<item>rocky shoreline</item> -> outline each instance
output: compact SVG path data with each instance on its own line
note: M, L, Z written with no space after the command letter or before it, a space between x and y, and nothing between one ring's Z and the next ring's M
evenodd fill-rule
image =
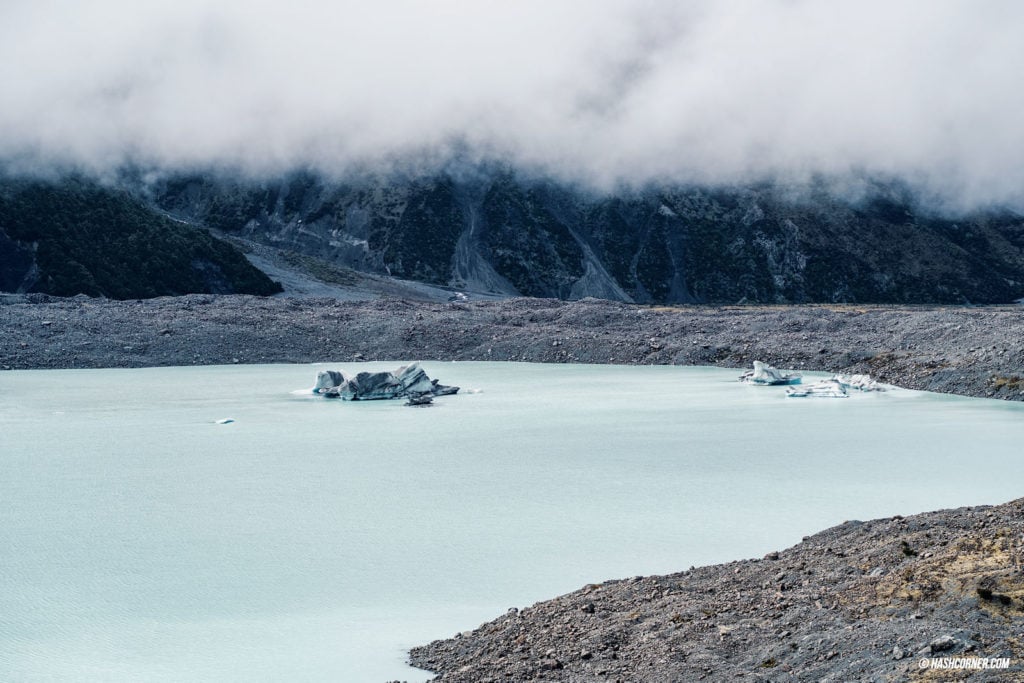
M805 539L797 546L756 559L698 568L666 576L638 577L587 586L573 593L509 613L468 633L412 650L411 664L440 674L436 681L447 683L490 683L531 680L649 682L710 680L781 681L1024 681L1024 498L1003 505L949 510L866 522L850 521ZM922 669L922 659L939 666L943 658L1009 659L1008 669Z
M782 369L864 373L904 388L1024 401L1024 307L908 307L840 305L647 307L590 299L570 302L544 299L516 299L443 303L384 299L369 301L200 295L128 301L75 297L66 299L34 295L0 295L0 369L131 367L208 364L441 360L474 360L590 363L709 365L741 368L758 359Z

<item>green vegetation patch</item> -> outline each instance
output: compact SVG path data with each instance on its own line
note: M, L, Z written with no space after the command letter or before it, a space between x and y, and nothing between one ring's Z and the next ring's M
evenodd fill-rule
M318 258L294 252L284 251L280 254L284 261L321 281L326 283L350 286L357 284L360 280L359 273L349 268L337 267Z
M381 251L390 274L400 277L437 284L447 284L450 276L452 258L463 227L463 217L456 198L453 183L448 179L435 185L424 184L415 188L397 221L380 216L374 218L368 241L372 249Z
M108 189L83 180L72 179L56 184L17 181L0 188L0 229L17 242L34 246L39 277L32 290L59 296L82 294L120 299L143 298L191 293L238 293L267 295L282 291L279 285L249 263L235 248L204 231L158 214L125 192Z
M484 218L486 227L482 242L485 252L497 272L513 284L520 293L529 296L568 298L573 284L584 273L582 249L569 228L555 217L546 207L536 191L522 189L507 179L496 181L484 200Z

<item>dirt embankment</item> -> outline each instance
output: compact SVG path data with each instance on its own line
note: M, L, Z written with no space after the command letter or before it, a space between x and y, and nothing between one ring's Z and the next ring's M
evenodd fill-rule
M568 301L517 299L489 302L427 303L396 300L354 301L197 295L140 301L109 301L84 298L58 299L37 295L0 295L0 369L121 367L172 365L377 360L507 360L541 362L710 365L747 368L755 358L782 368L865 373L903 387L983 397L1024 400L1024 308L796 306L788 307L643 307L596 300Z

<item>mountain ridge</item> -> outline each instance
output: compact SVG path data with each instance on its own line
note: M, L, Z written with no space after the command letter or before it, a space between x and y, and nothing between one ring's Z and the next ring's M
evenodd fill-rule
M432 175L360 175L337 181L304 170L264 181L221 173L123 173L113 188L127 213L149 212L179 227L236 237L345 269L492 296L525 296L568 299L592 297L644 304L735 303L876 303L981 304L1008 303L1024 298L1024 218L1010 211L988 210L948 218L929 211L900 183L871 181L856 199L831 190L826 182L813 182L798 188L768 182L729 187L654 186L603 193L502 167L480 166L445 170ZM0 210L0 288L25 292L29 240L13 238ZM181 293L157 282L141 296ZM49 185L57 189L89 184L82 179L65 179ZM0 196L11 196L12 181L0 181ZM257 288L248 293L274 293L262 280ZM236 255L228 255L218 246L219 256L237 263ZM47 293L74 294L64 285ZM91 271L77 278L88 286ZM82 293L96 294L98 289L82 286ZM79 201L74 212L90 213ZM63 212L64 226L75 222Z
M767 183L726 188L664 186L602 194L546 179L521 176L506 168L469 174L449 173L411 178L367 176L350 182L332 182L304 172L265 183L218 179L209 176L177 177L149 184L144 191L149 201L172 214L279 247L283 246L342 266L453 287L505 295L576 299L588 296L638 303L1006 303L1024 297L1024 218L1007 211L981 211L951 219L927 212L898 184L875 183L859 200L849 200L813 184L800 191Z

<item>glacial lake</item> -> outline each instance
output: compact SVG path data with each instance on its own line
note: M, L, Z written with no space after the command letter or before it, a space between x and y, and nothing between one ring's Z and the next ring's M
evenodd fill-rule
M737 371L706 368L426 362L429 376L479 392L442 397L432 407L410 408L399 402L345 403L293 392L312 385L318 368L393 369L390 363L0 372L0 681L425 681L430 675L404 665L407 648L477 626L505 612L606 579L679 571L692 566L757 556L798 543L801 537L842 522L966 505L1001 503L1023 494L1024 405L898 390L843 399L789 399L782 389L737 384Z

